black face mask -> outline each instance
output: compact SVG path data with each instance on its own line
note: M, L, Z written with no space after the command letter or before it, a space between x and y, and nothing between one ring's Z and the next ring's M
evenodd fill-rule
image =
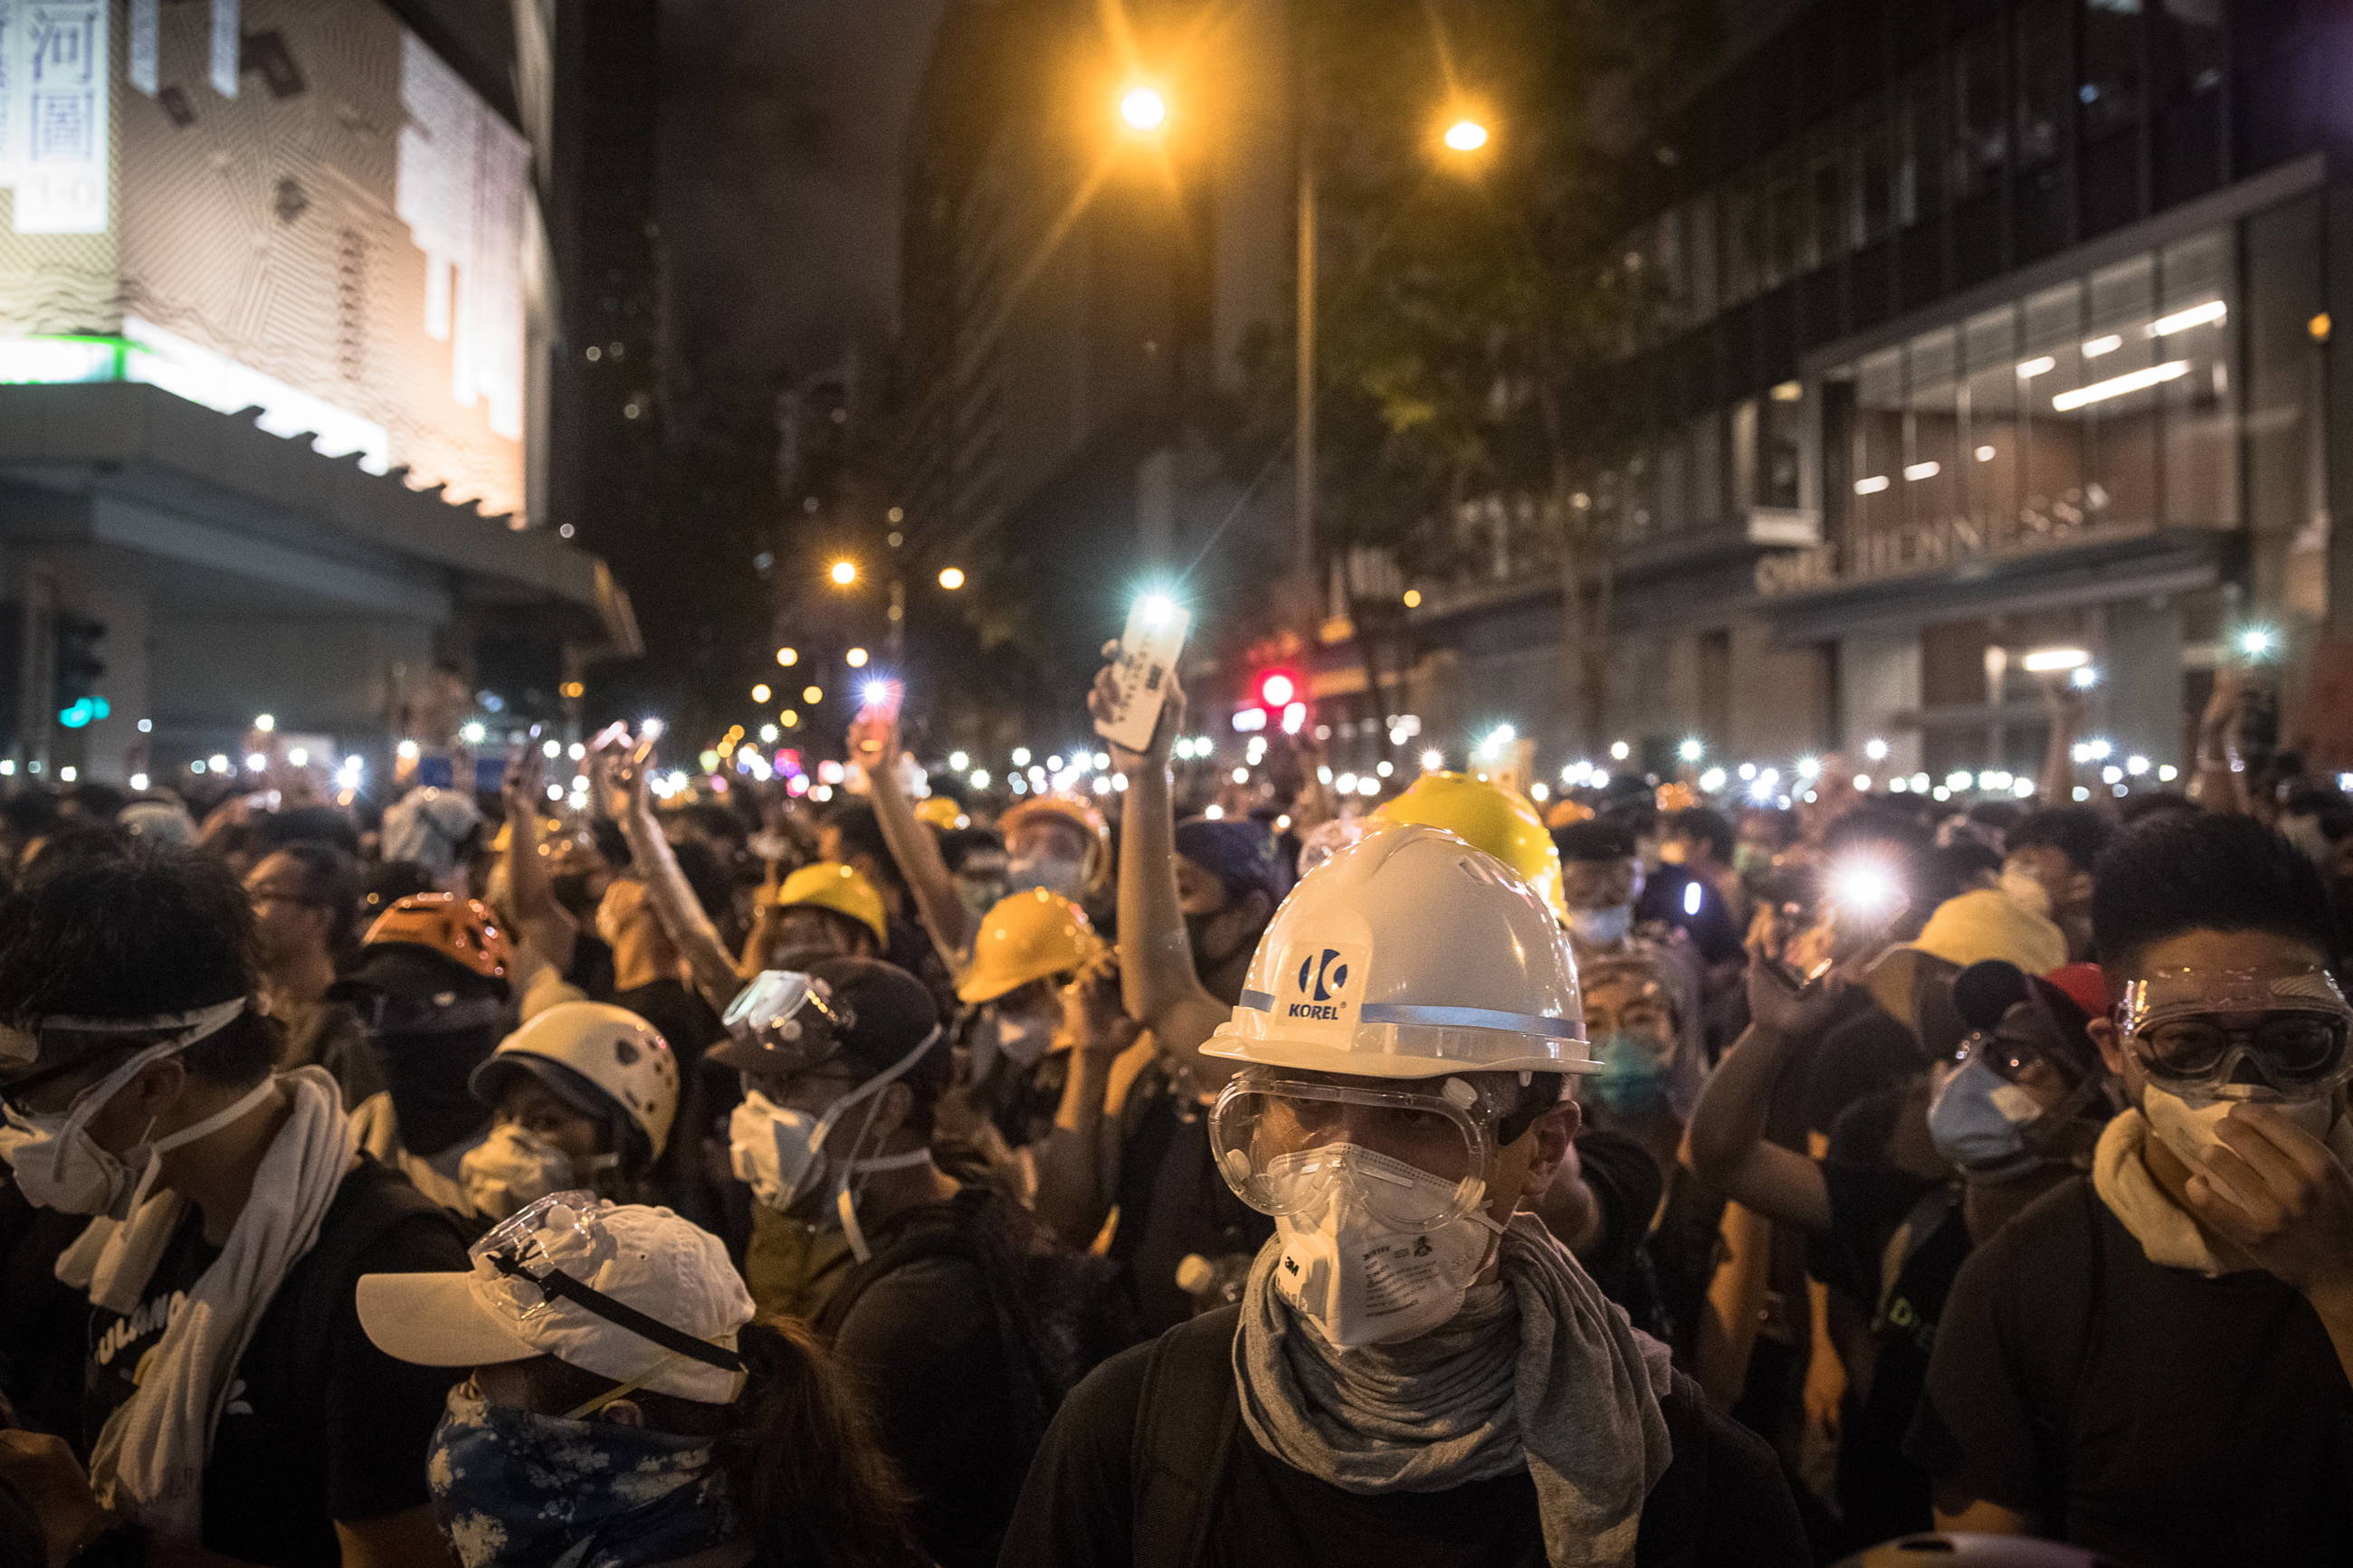
M494 1024L429 1034L377 1033L373 1039L397 1120L400 1142L406 1151L421 1158L432 1158L482 1130L491 1121L491 1112L472 1093L469 1083L474 1068L490 1057L506 1030Z
M1214 944L1215 922L1235 912L1230 907L1217 911L1187 913L1183 916L1188 942L1198 975L1205 979L1231 962L1238 953L1248 949L1250 942L1234 943L1220 949Z

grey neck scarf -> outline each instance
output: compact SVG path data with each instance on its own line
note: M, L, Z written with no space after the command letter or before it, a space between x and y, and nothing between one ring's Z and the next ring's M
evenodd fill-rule
M1551 1568L1616 1568L1632 1563L1642 1503L1672 1456L1658 1400L1672 1381L1666 1349L1636 1331L1536 1218L1516 1214L1502 1240L1500 1278L1474 1286L1458 1316L1429 1334L1398 1343L1336 1352L1271 1286L1279 1238L1260 1253L1248 1284L1234 1357L1243 1419L1261 1447L1282 1462L1350 1492L1438 1491L1526 1469L1535 1483Z

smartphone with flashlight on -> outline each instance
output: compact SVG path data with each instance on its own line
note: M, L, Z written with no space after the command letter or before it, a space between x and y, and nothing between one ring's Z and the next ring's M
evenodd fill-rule
M861 727L871 723L894 726L899 722L904 698L904 686L899 681L884 678L868 679L861 689L861 702L854 720L855 724Z
M1190 626L1191 613L1163 593L1139 595L1130 611L1112 673L1114 690L1112 700L1095 721L1096 733L1130 752L1142 752L1148 747L1166 698L1168 687Z

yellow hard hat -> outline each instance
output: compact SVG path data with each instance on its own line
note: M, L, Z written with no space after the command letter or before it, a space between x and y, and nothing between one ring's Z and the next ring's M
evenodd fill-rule
M1482 780L1454 772L1435 771L1422 773L1405 793L1381 805L1373 816L1388 821L1427 825L1449 831L1503 862L1531 885L1556 912L1564 910L1560 855L1533 805L1524 797Z
M992 1001L1032 982L1075 970L1102 946L1084 911L1075 903L1045 889L1034 889L1000 900L983 919L976 937L971 968L956 992L960 999L974 1005Z
M774 902L778 906L807 905L828 910L863 924L873 931L879 942L888 944L887 912L883 898L871 881L854 868L838 862L821 861L804 867L791 874L777 889Z
M944 795L934 795L920 801L914 805L914 815L919 820L942 832L954 830L970 826L969 818L955 800Z

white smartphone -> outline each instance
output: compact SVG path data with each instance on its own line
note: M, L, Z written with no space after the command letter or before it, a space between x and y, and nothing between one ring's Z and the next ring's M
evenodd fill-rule
M1113 672L1116 693L1109 712L1097 720L1095 727L1099 735L1127 750L1141 752L1147 748L1166 699L1169 682L1190 627L1191 613L1162 594L1141 595L1130 611Z

